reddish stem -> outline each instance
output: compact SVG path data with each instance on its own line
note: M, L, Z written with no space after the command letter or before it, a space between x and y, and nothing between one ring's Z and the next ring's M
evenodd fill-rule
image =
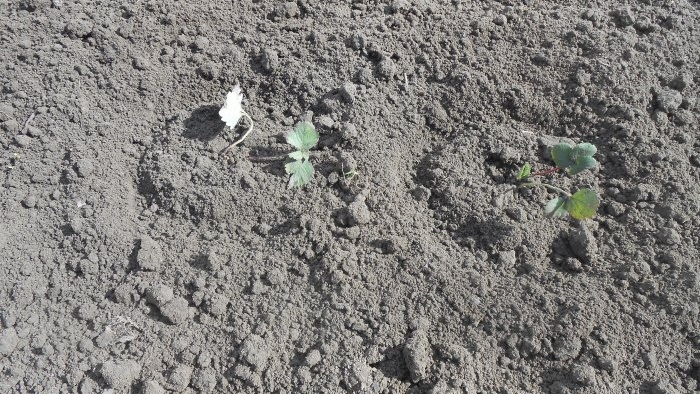
M276 161L285 159L286 155L278 155L276 156L247 156L250 161L262 162L269 161Z
M555 167L548 170L532 173L531 176L538 176L549 175L549 174L557 172L561 170L561 168L557 167Z

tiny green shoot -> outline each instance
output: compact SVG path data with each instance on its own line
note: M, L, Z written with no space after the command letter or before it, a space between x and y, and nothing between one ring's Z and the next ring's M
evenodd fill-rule
M348 183L360 175L359 171L356 169L352 169L348 171L345 171L344 166L341 165L341 173L346 183Z
M529 163L525 163L521 169L520 170L517 176L517 180L520 181L526 179L530 176L532 168L532 167Z
M596 147L589 143L581 143L573 147L568 144L562 143L554 146L551 151L556 167L540 172L532 172L532 166L526 162L517 173L516 180L521 183L516 187L521 188L543 187L559 194L547 203L544 210L546 215L551 218L564 218L568 213L573 219L582 220L592 218L596 213L600 202L596 193L588 188L583 188L572 194L565 190L547 183L534 182L530 181L530 177L548 175L562 170L571 176L578 174L586 170L593 169L597 166L597 161L592 157L597 151Z
M310 182L314 172L314 169L310 161L310 149L314 147L319 141L319 136L312 123L308 122L299 122L295 128L286 135L286 141L296 149L288 155L291 160L285 166L285 170L290 176L288 187L300 187Z

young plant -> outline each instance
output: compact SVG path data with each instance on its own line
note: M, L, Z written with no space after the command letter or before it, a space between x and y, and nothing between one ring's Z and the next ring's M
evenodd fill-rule
M350 169L349 171L345 171L344 166L341 165L341 173L346 183L348 183L357 178L360 174L358 170L356 169Z
M555 145L552 149L551 154L556 166L548 170L532 173L532 166L526 162L519 171L517 178L520 183L517 188L532 187L542 187L558 193L559 195L547 203L544 210L547 217L560 218L569 215L575 219L580 220L592 218L596 214L599 204L599 199L595 192L587 188L583 188L572 194L560 188L547 183L531 182L530 177L541 176L563 171L572 176L589 169L594 169L597 165L597 161L592 157L597 151L596 147L589 143L581 143L573 147L568 144L563 143Z
M288 154L292 161L288 162L285 166L285 170L290 176L288 188L296 187L300 187L310 182L314 172L314 168L310 162L310 149L314 147L319 141L319 135L316 131L314 126L309 122L300 122L295 128L286 135L286 141L297 150Z

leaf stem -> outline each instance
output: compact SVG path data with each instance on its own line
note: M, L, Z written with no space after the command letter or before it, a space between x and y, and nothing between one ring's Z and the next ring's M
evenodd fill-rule
M541 187L554 191L567 197L571 197L570 193L560 188L547 184L543 183L531 182L526 182L528 183L524 183L517 186L518 188L522 188L526 187L528 188Z
M555 167L548 170L532 173L531 176L541 176L546 175L557 172L561 170L561 168L557 167Z
M241 143L252 131L253 130L254 122L252 118L244 111L242 111L241 114L246 117L249 121L250 125L247 131L237 140L228 146L223 150L220 152L221 156L226 156L229 151L234 147Z
M254 161L270 161L283 160L289 158L289 153L285 153L285 154L265 156L258 156L250 155L249 154L248 159ZM319 152L314 151L310 151L308 152L310 157L317 157L319 154Z

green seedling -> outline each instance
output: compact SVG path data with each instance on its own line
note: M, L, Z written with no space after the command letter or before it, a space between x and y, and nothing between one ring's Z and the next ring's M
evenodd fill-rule
M596 214L599 204L599 198L595 192L587 188L583 188L572 194L560 188L550 184L530 181L530 177L547 175L561 171L571 176L578 174L586 170L593 169L597 166L597 161L592 157L597 151L596 147L589 143L581 143L573 147L568 144L563 143L555 145L552 149L551 154L556 166L551 169L539 172L532 172L532 166L526 162L520 169L516 178L520 183L517 188L527 188L541 187L555 192L559 195L548 202L544 210L547 216L553 218L562 218L568 214L575 219L582 220L592 218Z
M292 131L287 134L286 141L297 150L288 154L291 160L285 166L285 170L290 176L288 187L300 187L310 182L314 172L314 169L310 161L310 149L314 147L319 141L319 135L311 122L299 122Z
M359 171L356 169L352 169L346 172L343 166L341 166L341 173L347 184L360 175Z

